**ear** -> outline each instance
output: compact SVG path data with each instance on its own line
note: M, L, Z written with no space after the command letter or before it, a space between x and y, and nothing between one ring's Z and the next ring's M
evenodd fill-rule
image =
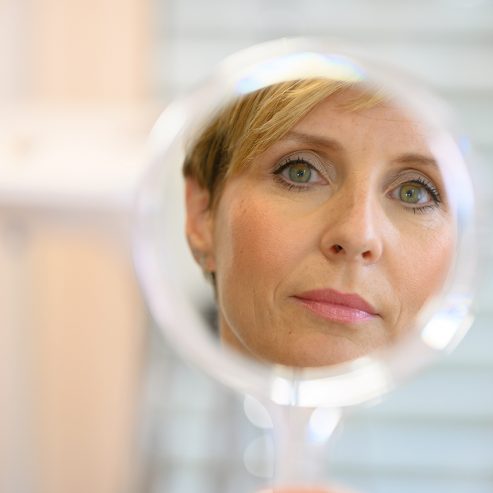
M187 177L185 181L186 223L186 236L194 258L204 271L213 272L216 270L214 250L213 231L213 219L212 212L209 207L210 194L207 189L201 187L195 179Z

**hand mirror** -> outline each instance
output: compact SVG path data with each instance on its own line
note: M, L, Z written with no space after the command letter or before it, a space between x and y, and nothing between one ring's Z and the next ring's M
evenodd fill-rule
M474 269L473 193L461 140L455 135L445 106L414 82L393 69L342 46L300 39L273 42L253 47L225 60L205 83L189 95L171 104L159 118L151 137L152 162L138 192L136 203L135 259L142 286L155 319L181 353L227 385L275 404L281 418L282 442L305 433L316 408L337 410L377 398L404 378L459 342L471 324L472 276ZM281 454L275 484L317 483L318 478L306 474L310 446L302 438L297 456Z

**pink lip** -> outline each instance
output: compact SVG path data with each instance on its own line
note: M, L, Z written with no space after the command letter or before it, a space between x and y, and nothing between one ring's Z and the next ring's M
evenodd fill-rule
M294 296L294 297L310 310L321 317L335 322L348 323L363 322L375 318L378 314L373 306L372 306L357 294L346 294L330 289L308 291Z

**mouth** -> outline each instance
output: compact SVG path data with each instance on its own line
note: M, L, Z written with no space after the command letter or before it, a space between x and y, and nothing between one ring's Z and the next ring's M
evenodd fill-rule
M344 323L348 324L368 321L379 317L379 315L373 306L357 294L347 293L343 293L330 289L323 289L321 290L314 290L301 293L294 296L297 301L301 303L308 309L317 315L329 321Z

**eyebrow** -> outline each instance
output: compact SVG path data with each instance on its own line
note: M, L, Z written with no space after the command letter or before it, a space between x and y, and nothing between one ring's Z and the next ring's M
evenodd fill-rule
M331 138L295 131L288 131L281 140L290 140L306 144L310 144L328 148L339 152L345 150L344 146L336 140ZM427 166L439 169L438 163L434 158L418 153L409 152L400 155L391 161L397 164L415 164Z
M406 153L399 156L392 161L398 164L416 164L433 167L439 169L437 161L431 157L425 155L414 153Z
M285 135L281 140L290 140L298 142L305 144L309 144L321 147L329 148L335 151L344 151L344 146L336 140L334 139L296 131L288 131Z

